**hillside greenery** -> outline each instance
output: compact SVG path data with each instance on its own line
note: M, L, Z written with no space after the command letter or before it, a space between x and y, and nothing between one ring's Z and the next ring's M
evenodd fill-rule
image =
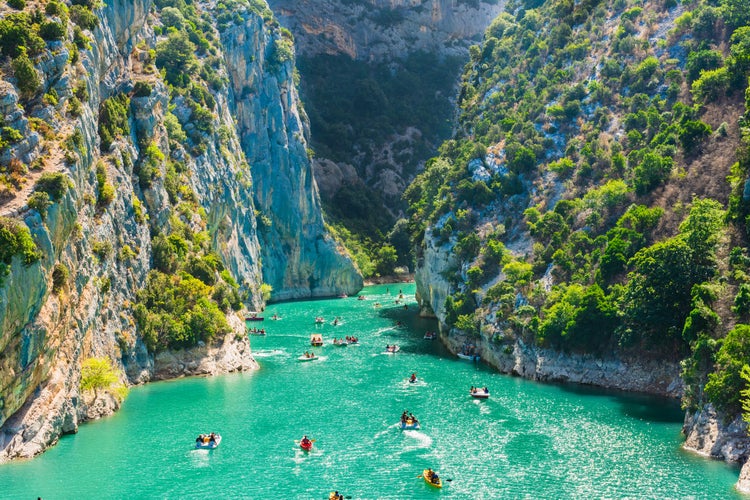
M738 0L703 1L556 0L539 3L512 1L487 30L483 44L473 47L461 81L458 130L404 193L409 206L409 231L422 260L425 239L430 238L456 256L455 267L444 272L454 291L444 305L448 327L501 344L518 338L563 351L683 360L687 408L710 402L730 414L740 412L741 368L750 362L747 322L750 318L750 262L747 251L750 200L745 193L745 181L750 174L750 90L750 11ZM485 319L494 311L496 321Z

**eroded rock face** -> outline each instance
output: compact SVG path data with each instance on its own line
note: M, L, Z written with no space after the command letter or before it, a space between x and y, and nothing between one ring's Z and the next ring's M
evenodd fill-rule
M739 416L730 421L726 421L724 415L717 412L713 405L709 404L700 410L686 413L683 431L686 437L684 448L706 456L733 462L744 462L750 455L750 438L748 434L747 425Z
M306 132L298 106L298 97L293 82L291 60L279 61L276 52L280 34L265 30L262 18L256 17L239 26L233 26L221 34L232 90L231 108L235 117L243 150L252 169L256 208L260 211L262 224L258 233L262 251L261 255L264 282L272 286L272 300L278 300L356 293L362 286L362 279L350 259L327 232L323 224L318 193L306 147Z
M289 27L295 35L298 48L304 55L329 54L342 54L365 60L394 59L408 52L420 50L456 55L462 55L472 40L478 41L491 20L501 12L504 6L503 1L481 2L457 2L453 0L410 0L406 1L376 0L365 2L350 2L339 0L269 0L269 5L277 14L282 24Z

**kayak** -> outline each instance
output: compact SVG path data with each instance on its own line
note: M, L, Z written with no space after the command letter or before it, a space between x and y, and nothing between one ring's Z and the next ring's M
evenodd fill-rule
M311 450L313 446L313 442L312 441L308 441L307 443L300 441L300 448L305 451L309 451Z
M412 378L408 379L409 383L416 383L418 382L418 378L410 379Z
M222 439L220 435L216 434L213 441L199 442L197 440L195 445L196 449L214 449L218 447Z
M329 500L343 500L345 497L337 492L334 491L329 494Z
M400 426L401 430L419 430L421 427L418 421L408 420L405 422L400 422Z
M316 360L319 358L316 356L309 357L307 356L303 355L299 357L298 356L298 361L304 362L309 361Z
M400 349L400 347L396 345L395 345L390 348L391 349L387 349L383 352L386 354L392 354L397 353Z
M423 471L423 475L422 476L425 482L429 485L438 488L442 488L443 484L442 483L442 479L438 478L437 482L433 482L431 478L432 476L429 471L427 469Z

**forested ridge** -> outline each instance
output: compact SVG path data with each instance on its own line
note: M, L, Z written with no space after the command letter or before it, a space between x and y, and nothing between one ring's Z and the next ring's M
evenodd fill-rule
M482 45L473 47L461 81L457 130L404 194L409 206L409 229L417 248L418 267L423 265L429 245L454 253L458 263L440 274L450 282L451 294L445 299L443 322L454 331L509 346L518 339L563 351L622 357L644 357L682 362L686 408L711 402L729 415L740 412L741 370L750 363L750 261L748 249L750 194L746 187L750 166L750 90L750 11L743 0L695 1L559 0L544 2L511 2L488 29Z

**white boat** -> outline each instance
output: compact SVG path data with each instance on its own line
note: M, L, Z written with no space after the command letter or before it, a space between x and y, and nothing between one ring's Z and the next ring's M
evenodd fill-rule
M339 346L346 346L350 343L347 340L343 339L335 339L332 341L332 345Z
M324 342L323 343L323 338L321 334L312 334L310 338L310 342L312 346L314 346L318 347L323 346Z
M386 347L384 353L387 354L392 354L396 353L400 351L400 347L398 345L395 345Z
M297 358L298 360L299 361L304 362L316 360L318 359L318 357L314 355L310 356L306 356L304 354Z
M458 353L457 356L461 359L473 361L477 361L481 358L477 355L472 354Z
M215 434L213 441L208 438L208 435L206 435L206 439L202 440L197 440L195 445L196 449L214 449L218 447L222 439L219 434Z
M423 339L432 340L436 339L437 335L435 332L426 332Z
M488 390L482 389L474 389L474 390L470 392L471 397L477 399L488 399L490 395Z

